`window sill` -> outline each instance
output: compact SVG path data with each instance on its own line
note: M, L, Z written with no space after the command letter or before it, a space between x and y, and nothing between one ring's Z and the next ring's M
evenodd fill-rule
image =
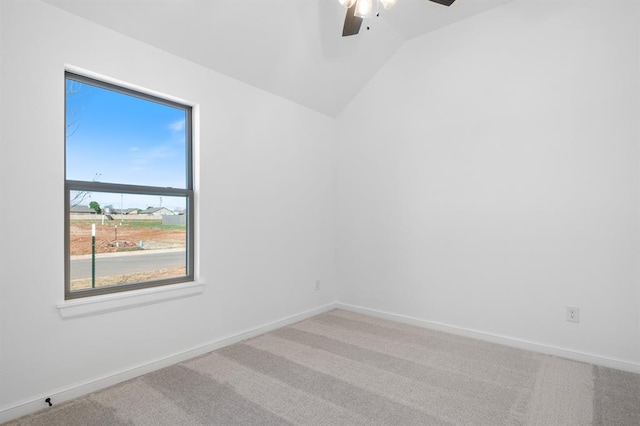
M197 295L203 293L205 288L205 283L191 282L164 286L90 297L81 299L67 300L56 304L62 318L66 319L89 316L147 305L169 300L183 298Z

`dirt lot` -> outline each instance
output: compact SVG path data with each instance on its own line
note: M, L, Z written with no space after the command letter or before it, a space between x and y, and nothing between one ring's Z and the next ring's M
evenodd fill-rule
M155 221L145 220L105 221L104 226L99 218L95 221L96 229L96 254L172 248L184 248L186 244L186 231L184 226L174 225L162 225L161 220ZM177 268L163 268L158 270L138 273L96 277L96 287L119 285L163 278L184 276L186 272L185 267ZM92 220L72 220L70 224L70 256L92 254L91 240ZM91 288L91 278L71 280L71 291Z
M96 287L103 287L141 282L156 279L185 276L187 270L182 266L181 268L165 269L165 268L155 271L139 273L118 275L96 278ZM71 280L71 290L73 291L87 289L91 288L91 278Z
M186 244L186 232L184 226L162 225L160 221L130 221L120 222L108 221L103 226L99 220L96 224L96 253L103 253L129 251L145 249L178 248L184 248ZM70 225L70 255L82 255L91 254L91 221L72 221Z

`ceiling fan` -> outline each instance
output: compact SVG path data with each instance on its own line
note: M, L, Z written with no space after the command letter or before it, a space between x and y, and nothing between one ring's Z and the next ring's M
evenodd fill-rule
M346 16L344 23L342 36L344 37L358 34L364 18L372 16L373 2L377 0L338 0L341 4L347 8ZM379 0L385 9L391 8L396 2L396 0ZM431 1L446 6L451 6L455 0L429 0Z

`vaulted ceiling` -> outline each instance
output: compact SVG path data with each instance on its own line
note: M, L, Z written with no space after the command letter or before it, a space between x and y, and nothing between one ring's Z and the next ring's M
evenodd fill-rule
M341 36L345 10L336 0L42 0L62 9L166 51L330 116L337 116L358 92L405 41L506 3L513 0L458 0L449 8L424 0L399 0L393 9L380 11L380 17L366 20L359 35L348 37Z

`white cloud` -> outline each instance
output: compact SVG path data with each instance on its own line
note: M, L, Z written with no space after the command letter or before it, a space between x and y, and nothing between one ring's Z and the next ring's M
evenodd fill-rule
M185 126L185 120L183 119L176 121L169 124L168 127L171 131L175 132L179 132L184 130Z

